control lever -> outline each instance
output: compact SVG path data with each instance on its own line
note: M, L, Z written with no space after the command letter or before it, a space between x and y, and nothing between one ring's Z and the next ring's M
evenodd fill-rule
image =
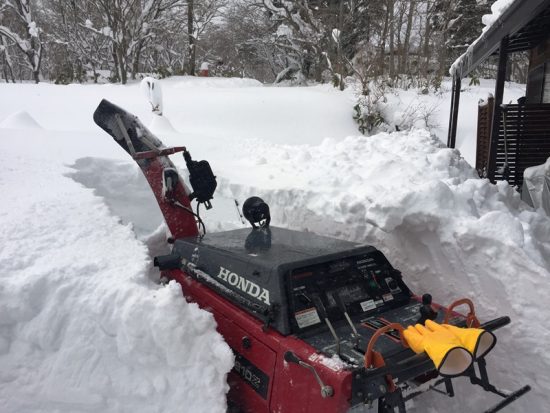
M347 311L346 306L343 300L338 292L336 292L333 296L337 304L343 313L346 319L352 330L352 332L351 336L355 347L358 347L360 338L360 336Z
M321 316L324 320L328 327L335 340L336 344L336 352L340 357L340 339L337 334L331 322L328 317L326 309L321 299L318 295L314 295L312 298L314 304L316 308L319 312Z
M432 295L427 293L422 296L422 305L419 310L420 317L417 323L424 325L427 320L436 320L438 313L433 309L432 304Z
M284 359L288 362L297 364L311 371L319 385L321 389L321 396L324 398L330 397L334 394L332 386L325 385L317 372L313 366L301 360L296 354L291 351L287 351L284 355Z

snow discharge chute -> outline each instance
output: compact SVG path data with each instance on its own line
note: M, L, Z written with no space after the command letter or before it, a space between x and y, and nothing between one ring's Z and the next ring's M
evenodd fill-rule
M166 148L136 117L103 99L93 118L139 165L151 187L172 235L172 254L155 258L155 264L161 271L161 278L180 282L185 297L213 313L218 329L235 354L235 365L228 377L230 388L228 399L230 412L311 412L344 413L361 406L377 406L379 413L406 412L405 402L433 389L450 397L454 396L453 378L464 376L484 390L501 396L503 400L485 412L497 412L530 390L528 385L512 393L499 390L489 380L485 357L497 342L494 331L510 323L509 317L500 317L484 323L478 322L472 301L462 298L448 307L432 304L430 293L419 297L410 291L401 275L375 247L320 236L310 232L302 232L270 226L270 208L261 198L253 197L244 202L243 215L251 222L251 228L206 234L198 212L198 204L210 207L217 181L206 161L194 162L185 147ZM189 190L168 156L183 151L193 191ZM467 304L470 311L466 316L454 311L455 306ZM192 199L197 201L197 213L191 207ZM199 232L197 221L204 229Z
M136 161L150 185L171 233L174 238L197 235L198 231L197 225L204 226L198 212L198 205L204 203L207 209L211 209L211 200L216 187L216 179L207 161L193 161L190 154L184 146L168 148L145 127L136 116L130 114L119 107L104 99L99 105L94 113L93 118L96 124L115 139L118 144ZM187 166L192 187L194 191L191 194L168 156L182 151ZM192 211L191 204L192 199L197 199L197 212Z

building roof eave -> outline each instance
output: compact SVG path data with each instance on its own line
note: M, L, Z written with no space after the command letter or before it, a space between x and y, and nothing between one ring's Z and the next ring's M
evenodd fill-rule
M515 0L509 6L495 22L483 32L481 36L470 45L465 53L458 58L453 64L450 69L450 75L462 78L467 76L485 60L499 49L501 41L507 36L513 36L534 20L537 16L550 7L550 0Z

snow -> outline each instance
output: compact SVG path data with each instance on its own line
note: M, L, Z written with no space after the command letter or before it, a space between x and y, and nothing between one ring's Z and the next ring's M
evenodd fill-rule
M224 412L225 375L231 367L232 356L216 331L211 315L184 301L177 285L160 286L151 281L158 275L151 267L151 257L166 250L162 218L138 168L112 140L91 122L92 112L103 96L128 109L149 123L167 145L185 145L197 160L208 158L220 183L212 205L204 218L209 231L243 227L233 203L255 194L270 203L273 224L371 244L382 250L416 293L431 292L436 302L449 303L460 297L473 298L481 321L509 314L513 324L497 331L498 345L488 357L490 375L497 386L511 390L530 383L534 391L509 407L508 411L546 411L550 384L550 354L545 347L550 335L546 304L550 289L550 220L521 202L517 193L503 183L495 185L479 178L458 150L448 149L423 128L360 137L352 120L353 96L325 86L304 88L264 87L251 80L208 78L175 78L162 81L165 109L163 118L151 113L151 105L141 96L138 85L0 85L0 120L19 109L32 113L44 128L30 131L16 126L0 130L0 189L4 197L0 207L0 312L7 315L0 320L0 412L166 411ZM499 400L459 379L454 400L431 393L419 397L411 411L459 412L483 410ZM417 91L393 92L384 110L403 120L409 105L433 106L434 131L444 139L450 102L449 81L440 95L422 97ZM462 93L460 116L467 122L458 142L471 148L479 96L491 90L491 81ZM508 85L505 101L523 93L520 85ZM177 168L184 169L183 158L172 156ZM327 358L328 363L339 369L338 360ZM173 126L158 124L159 119L164 119Z
M0 122L0 128L9 129L43 129L40 125L28 112L24 111L20 111L13 113L8 116Z
M277 29L276 34L277 37L290 37L292 36L292 32L291 28L284 24L280 24Z
M340 34L341 34L340 30L335 28L335 29L332 30L331 35L332 33L332 38L336 44L338 44L340 40Z
M232 363L230 351L215 330L212 316L181 299L181 289L176 283L160 288L146 276L151 266L146 240L138 242L130 225L121 225L100 198L65 176L69 169L38 153L49 145L27 136L20 146L32 145L38 148L24 156L11 149L2 134L2 184L3 200L0 210L2 225L2 247L0 251L0 311L3 315L0 324L0 410L4 412L101 411L173 411L173 406L185 404L194 412L224 411L225 375Z
M335 355L330 358L318 353L314 353L309 356L308 360L314 362L319 362L330 369L334 371L340 371L345 369L347 365L344 361L342 361L338 355Z
M523 190L530 201L531 205L540 210L550 217L550 158L548 158L546 162L543 164L535 166L525 169L524 174L524 186Z
M174 128L187 136L197 137L210 137L218 141L222 139L254 139L261 138L280 143L316 143L327 137L341 138L358 133L351 115L354 102L349 95L335 93L330 86L300 90L290 87L263 87L257 80L243 79L176 77L161 81L163 88L164 114L171 122ZM2 96L18 96L12 101L0 99L0 119L16 110L28 110L44 128L56 130L81 130L97 132L97 127L93 122L91 115L102 98L108 99L132 112L149 124L152 115L151 109L139 92L139 84L120 86L109 84L95 86L91 85L70 85L61 87L47 83L34 88L32 84L20 85L2 85ZM63 118L52 116L52 108L64 114Z
M29 30L29 35L33 37L38 37L39 30L36 25L36 22L32 21L28 24Z
M140 85L142 92L151 105L152 112L158 115L162 116L163 108L162 89L159 82L155 79L151 77L146 77L141 81Z
M491 6L491 14L489 14L482 16L482 22L485 26L483 32L487 31L498 19L504 12L515 0L496 0Z
M385 96L386 103L381 104L382 114L387 123L391 125L394 130L396 125L401 129L406 129L412 126L421 127L429 127L432 132L438 136L441 141L447 142L447 138L450 110L450 98L451 84L450 80L445 80L437 93L423 94L420 89L398 90L388 90ZM475 166L476 157L475 153L476 147L478 104L481 100L485 100L495 92L495 80L480 79L480 85L469 85L469 79L464 79L462 83L459 111L456 144L462 155L471 165ZM506 81L506 86L504 90L503 103L516 103L518 98L525 96L526 85Z
M168 134L178 134L178 133L167 118L163 116L154 115L148 128L154 133L159 135L164 136Z

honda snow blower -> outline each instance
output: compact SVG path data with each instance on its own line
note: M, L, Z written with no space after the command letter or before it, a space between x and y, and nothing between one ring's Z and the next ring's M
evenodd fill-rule
M216 179L207 161L194 161L185 147L167 148L132 115L104 99L94 113L94 121L113 138L139 165L151 187L171 233L172 253L154 258L163 279L180 282L185 297L213 314L220 332L234 352L235 365L228 377L230 388L228 396L229 411L258 413L267 412L361 412L376 408L379 413L406 412L406 403L429 389L454 397L453 378L467 376L471 383L502 397L502 401L486 412L497 412L530 390L528 385L510 394L499 390L488 379L485 356L497 342L493 331L508 324L511 319L502 317L483 323L478 322L471 300L460 300L447 307L432 303L430 295L416 296L409 290L402 276L376 248L299 231L271 227L269 206L258 197L249 198L243 205L243 213L253 228L206 234L199 213L200 204L210 209L216 185ZM192 192L187 188L168 156L182 151L188 170ZM460 304L470 307L466 316L454 311ZM197 200L197 210L192 210L191 201Z

